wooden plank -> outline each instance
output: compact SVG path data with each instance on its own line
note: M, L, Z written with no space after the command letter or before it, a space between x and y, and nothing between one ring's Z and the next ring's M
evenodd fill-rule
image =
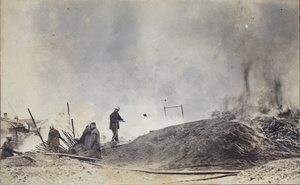
M97 163L102 167L105 167L110 168L123 170L139 172L144 173L154 174L169 175L219 175L217 174L224 175L236 175L241 171L237 170L216 170L198 171L160 171L141 169L135 169L113 166L102 164Z
M170 184L174 184L172 183L179 184L180 184L184 182L189 182L202 181L211 180L215 179L228 177L231 176L235 176L238 174L226 174L224 175L220 175L206 178L198 179L185 180L173 182L167 183Z
M61 156L74 158L84 160L90 160L97 161L102 159L94 158L93 158L81 156L71 154L57 153L43 153L46 155L52 155Z
M239 173L239 171L231 171L227 170L211 171L158 171L142 170L129 170L132 171L147 173L154 174L172 175L205 175L222 174L231 174L233 175Z
M41 135L37 126L33 117L29 108L28 107L28 111L35 126L37 130L37 132L45 148L46 149L47 149L46 145Z
M101 164L99 164L99 167L103 167L104 166L112 168L116 168L124 170L139 172L153 174L172 175L213 175L217 174L228 175L236 175L241 171L233 170L223 170L205 171L156 171L150 170L132 169L124 168L109 166ZM62 156L80 159L83 160L91 160L98 161L102 159L100 159L87 157L69 154L57 153L43 153L46 155L51 155Z
M104 166L96 163L88 162L84 162L88 164L94 165L100 168L104 168L102 167Z

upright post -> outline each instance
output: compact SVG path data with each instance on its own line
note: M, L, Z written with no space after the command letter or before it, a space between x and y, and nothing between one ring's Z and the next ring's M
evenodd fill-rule
M19 147L18 133L17 129L15 129L16 139L16 146Z
M72 127L73 134L73 138L75 138L75 134L74 127L73 119L71 119Z
M70 115L69 103L67 101L67 108L69 119L69 124L71 124Z
M73 118L71 121L70 115L70 111L69 104L67 101L67 108L69 119L69 124L71 124L72 128L73 137L75 138L75 134L73 122Z
M181 108L183 120L184 122L184 116L183 105L181 103Z

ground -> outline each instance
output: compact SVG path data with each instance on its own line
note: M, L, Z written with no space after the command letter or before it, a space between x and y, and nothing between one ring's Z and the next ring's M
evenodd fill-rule
M300 162L300 158L292 158L290 159L284 159L272 161L264 165L254 167L248 170L241 171L236 178L236 182L240 183L255 184L299 184L300 182L300 167L299 169Z
M196 176L169 175L151 174L142 172L132 171L132 169L141 169L140 167L132 166L120 167L113 165L108 166L101 161L96 163L97 166L92 163L87 162L76 159L72 159L68 157L64 157L60 158L56 156L49 156L41 154L34 154L35 162L24 164L27 159L19 158L6 159L1 162L1 183L4 184L152 184L175 183L180 181L198 178L206 178L208 175Z
M156 174L146 173L152 171L141 166L130 165L121 167L116 164L108 165L104 159L95 163L74 159L67 157L60 157L53 155L45 155L41 153L26 154L36 160L32 163L27 159L16 156L16 157L9 159L9 158L1 161L1 184L5 185L8 184L224 184L240 183L249 184L256 184L260 183L269 184L284 184L288 183L290 184L300 182L300 177L299 168L300 158L295 158L272 161L266 164L249 169L240 171L237 176L230 176L222 178L212 179L208 179L214 177L223 176L220 174L194 175L176 175ZM135 170L149 170L144 172L140 171L132 171ZM216 170L207 170L211 172Z

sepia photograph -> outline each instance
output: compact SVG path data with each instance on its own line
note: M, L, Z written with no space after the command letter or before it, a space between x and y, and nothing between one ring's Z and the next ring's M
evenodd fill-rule
M300 178L299 39L299 0L42 0L1 0L1 94L0 185L33 185L137 184L300 184Z

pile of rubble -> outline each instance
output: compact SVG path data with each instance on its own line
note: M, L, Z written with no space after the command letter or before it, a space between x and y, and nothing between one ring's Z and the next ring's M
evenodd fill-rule
M141 165L156 169L174 169L187 168L195 170L210 169L246 169L259 164L263 164L269 161L279 159L299 156L300 151L299 138L299 112L290 111L279 115L276 117L269 117L257 118L247 123L242 123L234 119L235 117L229 112L214 112L215 118L177 125L154 131L139 137L132 142L122 145L113 146L107 142L102 148L102 153L105 160L108 164L129 165ZM67 137L66 142L70 147L68 153L83 156L88 156L88 148L89 135L84 133L79 140L75 140L66 133L63 134Z
M257 131L273 141L279 142L294 152L300 152L300 146L299 142L300 136L300 126L299 128L300 110L295 110L287 109L286 111L282 111L282 109L278 109L279 113L276 115L268 117L265 116L261 117L257 117L254 119L247 120L246 123L253 128L255 128ZM211 114L212 119L223 119L229 121L236 119L236 116L232 112L228 111L215 111Z
M297 156L297 151L288 147L282 142L268 138L263 134L258 132L256 129L239 122L216 118L194 122L186 123L161 129L139 137L131 143L126 145L120 146L116 148L106 148L103 153L107 160L112 163L125 164L133 164L144 165L150 168L155 168L174 169L187 168L195 170L210 169L246 169L259 164L263 164L269 161L289 157Z
M300 146L299 141L300 137L299 118L299 111L293 111L289 110L287 111L279 114L277 118L274 117L260 118L253 120L254 125L258 126L258 131L263 134L268 138L274 141L281 143L285 146L291 150L295 152L300 152Z

